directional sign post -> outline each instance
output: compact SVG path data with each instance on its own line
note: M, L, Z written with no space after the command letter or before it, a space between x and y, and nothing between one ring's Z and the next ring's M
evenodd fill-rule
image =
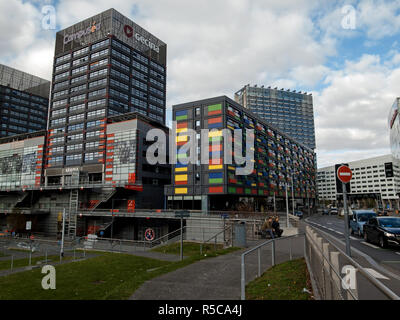
M345 225L345 229L346 251L346 255L351 256L350 244L349 233L349 219L348 215L347 196L347 191L346 184L350 182L352 178L352 173L351 169L347 166L343 165L339 167L337 171L337 175L338 179L342 182L343 198L344 211Z

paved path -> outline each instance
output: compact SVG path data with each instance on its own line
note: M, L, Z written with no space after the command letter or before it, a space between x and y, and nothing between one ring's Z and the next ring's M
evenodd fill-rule
M249 248L224 255L215 258L205 259L148 281L141 286L130 298L132 300L220 300L236 300L240 299L241 270L241 254ZM257 274L258 266L257 252L246 258L246 277L248 282L254 279ZM276 252L276 262L279 263L289 260L289 240L283 240L277 243ZM261 252L262 260L262 272L268 269L271 265L271 253L270 246L266 246ZM303 256L303 242L293 240L294 249L293 254L294 258Z

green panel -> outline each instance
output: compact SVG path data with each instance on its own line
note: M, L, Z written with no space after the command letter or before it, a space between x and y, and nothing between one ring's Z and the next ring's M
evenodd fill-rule
M235 194L236 192L236 188L232 187L229 187L228 189L228 193L232 193Z
M215 111L220 110L222 109L222 105L220 104L216 104L214 105L208 106L208 111Z
M211 142L212 141L222 141L222 138L224 137L220 136L218 137L209 137L209 141Z
M187 115L184 115L180 116L176 116L176 119L177 121L184 120L188 119L188 116Z
M264 194L263 190L259 190L259 195L263 195Z
M251 194L251 189L247 189L246 187L245 192L245 194Z
M213 179L209 179L209 183L212 184L219 184L223 183L223 178L215 178Z

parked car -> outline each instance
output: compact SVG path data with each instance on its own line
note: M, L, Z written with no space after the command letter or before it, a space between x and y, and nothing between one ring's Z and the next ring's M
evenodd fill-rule
M364 238L366 242L373 242L378 243L380 247L385 248L387 247L389 243L396 244L400 244L400 217L378 217L380 216L369 219L363 226L364 234Z
M352 210L352 215L353 216L349 217L350 231L352 235L356 233L359 237L363 237L363 227L366 222L371 218L373 218L377 216L375 212L372 210Z
M323 215L329 215L329 210L327 209L323 209L322 214Z
M303 212L301 211L296 211L295 210L294 215L300 218L301 220L303 216Z
M330 215L337 215L338 213L338 209L334 207L335 208L331 208L329 212Z

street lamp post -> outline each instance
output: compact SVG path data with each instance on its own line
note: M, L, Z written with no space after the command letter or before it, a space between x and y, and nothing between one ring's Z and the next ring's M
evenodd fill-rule
M294 190L294 183L293 172L291 176L292 178L292 210L294 216L295 213L295 205Z
M286 191L286 207L287 223L287 227L289 227L289 208L288 193L288 185L287 180L285 184L286 188L285 187Z

